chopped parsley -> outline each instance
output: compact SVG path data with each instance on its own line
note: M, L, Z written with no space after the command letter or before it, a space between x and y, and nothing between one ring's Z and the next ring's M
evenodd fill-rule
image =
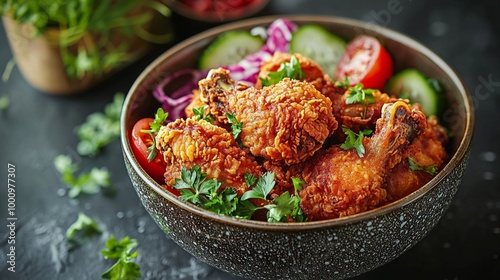
M102 232L96 221L92 219L83 213L80 212L76 221L68 228L66 232L66 236L69 241L74 241L76 236L77 236L78 232L80 232L84 235L98 234Z
M336 81L335 86L340 87L346 87L349 92L349 94L345 101L346 105L358 103L364 105L365 109L363 114L363 118L366 118L366 113L368 105L374 103L375 99L373 93L379 91L375 89L364 89L362 83L359 83L352 87L351 88L350 83L348 77L346 77L344 81Z
M288 191L271 201L267 201L267 197L275 185L274 173L268 172L257 178L257 177L250 174L245 174L245 180L248 187L254 187L247 191L239 198L234 187L227 187L220 191L222 183L215 179L207 179L207 174L202 172L200 166L195 166L191 169L183 168L181 172L181 178L177 178L173 188L180 190L180 198L213 212L224 215L246 219L250 219L254 212L261 209L268 209L267 216L268 222L284 222L288 221L288 217L292 217L296 221L305 221L306 217L299 205L301 200L297 193L301 187L302 181L295 179L293 181L295 192L292 196ZM261 207L257 207L248 200L253 198L265 200L267 204Z
M9 106L9 97L5 95L1 96L0 97L0 111L6 110Z
M280 65L279 69L275 72L270 72L267 78L260 78L263 86L268 86L276 84L285 78L296 79L302 79L306 76L304 72L301 68L300 62L298 60L295 56L292 56L289 62L285 62Z
M138 251L132 252L135 247L137 247L138 243L135 239L131 239L127 236L119 241L113 236L112 236L106 240L105 247L101 252L105 259L117 259L116 263L100 276L104 279L119 280L134 280L141 277L140 266L133 261L138 255Z
M409 166L412 171L422 171L426 172L431 175L435 175L436 173L436 169L435 165L425 166L421 166L416 163L412 157L409 157L408 160Z
M239 137L242 130L243 124L242 122L238 121L234 115L235 114L226 113L226 116L228 120L229 124L231 124L231 127L232 133L236 141L239 145L241 148L243 145L240 138Z
M363 145L363 140L364 136L370 136L373 130L369 129L364 129L362 130L358 133L356 133L344 125L342 128L343 132L347 135L347 137L344 143L340 146L342 149L347 150L354 148L356 150L359 157L363 157L365 152L365 149Z
M106 105L104 112L96 112L89 115L84 123L76 127L75 131L80 140L77 146L78 153L83 156L94 156L98 154L101 149L119 137L120 131L120 116L124 98L123 93L117 93L111 103Z
M158 108L153 122L150 122L150 129L148 130L141 130L140 132L149 134L152 140L152 144L148 147L148 160L149 162L153 161L156 156L157 156L156 143L155 135L158 133L162 125L164 124L168 117L168 113L164 112L163 108Z
M207 105L203 105L202 107L198 108L193 108L193 114L196 116L198 120L204 120L210 123L212 123L215 121L215 117L210 113L209 112L206 116L205 113L205 109L209 106Z
M67 155L59 155L54 160L54 166L61 176L61 180L69 187L68 197L74 198L83 193L90 194L98 193L102 187L107 188L111 186L110 173L106 168L93 168L87 173L81 173L77 176L74 175L79 169L78 165L73 163L71 157Z

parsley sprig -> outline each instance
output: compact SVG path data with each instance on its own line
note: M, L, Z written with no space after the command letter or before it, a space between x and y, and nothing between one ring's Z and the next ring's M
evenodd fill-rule
M347 137L345 141L340 147L345 150L354 149L356 150L359 157L363 157L365 153L365 148L363 145L363 140L364 136L370 136L373 130L369 129L364 129L360 131L357 133L345 126L342 127L343 132L347 135Z
M84 214L84 213L80 212L77 219L74 223L70 225L66 232L67 240L73 243L78 243L76 240L80 237L95 234L99 234L103 232L96 221Z
M243 145L240 138L239 137L241 133L243 125L243 123L237 120L237 119L234 115L234 113L226 113L226 116L228 120L229 124L231 124L231 127L232 133L236 141L240 147L243 147Z
M138 251L132 252L134 248L139 244L135 239L131 239L127 236L119 241L113 236L106 240L105 247L101 252L105 259L117 259L116 263L100 276L104 279L119 280L134 280L141 277L140 268L141 267L132 260L138 257Z
M436 167L435 165L423 166L418 165L412 157L409 157L408 160L409 166L412 171L422 171L426 172L431 175L435 175L436 173Z
M77 146L78 153L83 156L94 156L98 154L101 149L119 137L120 131L120 116L124 99L124 93L116 93L112 102L105 106L104 112L96 112L89 115L84 123L76 127L75 131L80 140Z
M365 89L362 83L359 83L354 86L350 86L350 82L347 76L344 81L337 81L334 86L341 87L346 87L349 92L349 94L345 101L347 105L358 103L364 105L364 109L363 118L366 118L367 109L369 104L375 103L375 98L373 93L379 91L375 89Z
M205 109L209 106L207 105L203 105L202 107L198 108L193 108L193 113L197 118L199 120L204 120L210 123L212 123L215 121L215 117L210 113L209 113L205 115Z
M291 56L290 61L282 63L276 72L270 72L267 78L260 78L263 86L268 86L276 84L285 78L296 79L302 79L306 76L304 72L301 68L300 62L298 60L295 56Z
M73 162L70 156L66 155L59 155L54 160L54 166L61 176L61 180L69 187L68 197L75 198L83 193L92 194L98 193L102 187L107 188L111 187L110 172L105 168L93 168L87 173L82 172L77 176L74 174L79 171L79 166Z
M267 197L275 185L274 173L268 172L257 178L249 173L245 174L245 179L247 186L254 187L246 191L239 199L235 190L233 187L227 187L220 191L222 183L215 179L207 179L207 174L202 172L200 166L195 166L191 169L183 168L181 172L181 178L177 178L173 188L180 190L181 198L210 211L220 214L246 219L250 219L254 212L261 209L268 209L267 216L269 222L284 222L288 221L288 217L292 217L296 221L305 221L306 217L299 205L300 203L300 198L297 193L300 189L303 182L297 179L292 180L295 188L295 193L292 195L287 191L271 201L267 201ZM260 199L264 200L268 203L260 208L256 206L248 199Z
M148 161L150 162L154 160L154 159L157 155L156 145L156 141L155 137L156 135L159 131L162 125L164 124L168 117L168 113L164 112L163 108L158 108L153 122L150 122L150 129L148 130L142 130L139 132L149 134L152 140L152 144L148 147Z

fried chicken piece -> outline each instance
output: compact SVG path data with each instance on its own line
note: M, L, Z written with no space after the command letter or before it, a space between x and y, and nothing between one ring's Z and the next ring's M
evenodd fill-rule
M425 129L426 121L425 116L421 111L411 108L405 102L399 101L398 102L384 105L381 118L377 121L376 130L373 136L364 138L363 142L366 152L361 158L354 149L344 150L337 145L325 151L320 151L305 163L299 175L306 182L306 186L299 192L301 199L301 207L310 220L320 220L336 218L351 215L375 208L386 201L386 190L382 187L387 173L405 157L405 150Z
M417 166L424 170L411 170L409 160L403 160L391 170L386 179L385 188L387 191L388 201L394 201L406 196L420 188L434 177L435 173L439 172L446 163L448 158L448 155L445 148L448 141L447 131L440 125L437 116L430 116L427 121L427 125L423 134L409 148L409 156ZM426 167L429 170L425 171Z
M240 197L247 190L244 175L247 172L256 176L261 176L261 167L254 158L246 151L238 146L234 139L233 135L224 129L208 122L204 120L198 120L194 118L178 119L174 122L169 123L161 128L156 137L156 147L163 155L167 165L165 175L165 182L168 186L172 186L175 182L175 178L180 178L182 167L189 169L196 165L201 167L202 172L207 173L207 179L216 178L220 181L224 181L222 188L230 186L234 187Z
M222 68L211 70L206 78L199 82L202 99L209 105L211 114L221 123L228 123L227 114L232 114L242 125L240 137L243 145L249 148L252 154L272 161L283 162L288 165L300 162L312 155L321 148L325 140L337 127L337 123L333 116L330 99L321 94L315 87L306 82L286 78L275 85L267 86L261 89L238 86L229 76L229 71Z

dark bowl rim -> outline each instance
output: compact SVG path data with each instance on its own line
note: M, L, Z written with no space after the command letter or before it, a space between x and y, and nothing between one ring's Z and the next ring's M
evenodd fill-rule
M411 37L385 27L359 20L343 17L301 14L285 14L251 18L221 25L205 31L186 39L167 50L146 67L131 87L124 102L120 121L122 150L125 156L141 179L158 194L179 207L198 216L233 226L249 228L260 230L291 231L303 231L322 228L338 227L371 219L399 209L418 199L439 185L464 159L468 152L472 139L474 124L474 107L471 95L463 80L456 71L435 53ZM443 70L460 92L460 97L464 102L466 115L464 120L466 121L464 135L456 151L444 168L430 181L418 190L401 199L378 208L350 216L328 220L291 223L270 223L261 221L247 220L216 214L187 202L183 201L164 189L147 174L136 160L129 144L125 122L133 93L152 70L162 63L165 59L192 44L229 29L238 28L245 28L270 23L277 18L286 18L294 22L315 22L327 24L347 24L357 28L362 28L399 42L416 50L429 58Z

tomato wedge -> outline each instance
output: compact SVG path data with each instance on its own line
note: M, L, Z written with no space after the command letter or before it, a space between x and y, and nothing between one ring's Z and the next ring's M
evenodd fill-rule
M144 118L136 122L131 132L131 144L133 152L136 158L143 169L156 181L161 184L164 184L164 176L166 165L161 154L159 152L157 155L150 163L148 160L148 147L152 145L153 141L148 133L141 132L141 130L150 130L150 122L154 122L154 118Z
M353 86L359 83L363 84L364 88L370 88L382 90L386 82L393 75L393 64L392 59L387 51L375 37L364 35L360 35L355 38L347 45L346 50L340 60L335 73L335 80L344 81L346 77L348 77L350 85Z

